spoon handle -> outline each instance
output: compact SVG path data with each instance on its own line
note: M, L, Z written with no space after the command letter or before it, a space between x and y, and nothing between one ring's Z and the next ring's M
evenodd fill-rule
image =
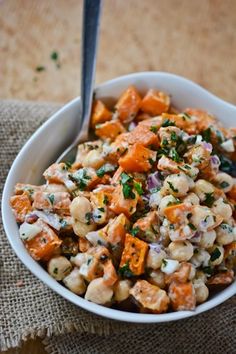
M96 55L98 39L99 28L100 20L101 4L101 0L84 0L83 13L83 30L82 37L81 74L81 102L82 106L80 128L81 128L80 139L86 139L88 135L89 125L90 118L92 105L93 95L93 90L95 75L96 59Z

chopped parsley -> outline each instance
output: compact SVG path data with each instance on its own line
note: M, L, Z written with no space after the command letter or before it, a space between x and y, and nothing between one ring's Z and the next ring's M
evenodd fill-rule
M185 113L181 113L181 115L184 121L185 120L191 120L191 117L188 113L184 112Z
M108 196L106 195L104 195L103 204L106 205L109 203Z
M133 272L131 271L129 267L129 263L127 261L126 264L120 268L119 269L118 271L121 277L124 277L129 278L134 276Z
M135 195L133 191L132 192L132 188L131 186L127 184L123 184L122 186L123 194L125 199L135 199Z
M175 148L171 148L170 153L169 151L169 156L173 161L177 162L177 163L182 161L182 159L179 155L179 154Z
M169 186L173 192L178 193L179 191L179 190L175 188L171 182L167 181L167 182Z
M162 261L163 268L164 267L166 267L168 263L164 258Z
M132 181L133 178L124 172L121 174L121 184L124 184L128 182Z
M205 193L205 197L204 204L210 208L212 207L215 200L214 195L213 197L213 192L211 193Z
M135 193L133 192L133 188L132 184L133 178L127 174L123 172L121 175L121 179L120 182L122 186L123 195L125 199L135 199Z
M201 133L201 134L204 141L209 142L211 141L211 128L208 128Z
M78 185L79 190L83 190L87 187L88 183L88 182L91 178L92 177L88 176L86 169L79 169L79 170L69 176L75 183L76 181L77 187Z
M157 127L155 126L151 126L150 129L150 131L154 132L152 133L157 133Z
M55 195L53 194L49 194L48 196L49 202L50 200L51 205L53 205L55 200Z
M213 269L209 266L205 266L207 267L203 267L202 270L204 273L210 276L213 274Z
M102 177L106 174L104 173L113 172L115 170L115 166L112 165L108 163L104 165L99 168L96 172L97 176L101 178Z
M136 191L137 191L139 195L142 195L144 192L142 186L142 184L138 182L134 182L134 187Z
M96 209L100 210L98 211L105 212L105 209L102 207L100 207Z
M197 230L195 226L191 223L188 223L188 225L191 229L195 231L196 230Z
M176 142L178 141L178 137L176 133L177 132L172 131L174 132L171 132L171 141Z
M87 212L85 215L86 223L88 225L90 225L92 217L92 213L91 212Z
M162 127L175 126L175 122L170 121L172 120L166 119L165 119L162 124Z
M135 227L134 228L130 230L130 234L133 236L137 236L138 232L139 234L140 228L137 226Z
M58 274L58 268L56 266L53 271L54 274Z
M225 181L224 181L219 184L220 188L224 189L225 188L229 187L229 183Z
M214 261L220 257L221 256L221 252L220 252L219 248L216 247L212 253L211 256L210 260L213 262Z
M59 221L61 225L61 228L64 228L68 226L68 225L67 221L62 218L60 218Z

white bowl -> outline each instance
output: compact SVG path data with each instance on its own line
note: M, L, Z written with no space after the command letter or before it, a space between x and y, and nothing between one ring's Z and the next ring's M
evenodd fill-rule
M2 205L2 210L3 222L7 236L14 251L21 260L31 272L53 290L71 302L91 312L110 318L118 320L141 323L150 323L171 321L189 317L200 313L210 309L223 302L236 293L236 282L235 282L219 293L213 296L207 301L199 306L193 311L182 311L163 314L147 314L131 313L108 308L90 302L76 295L61 285L55 280L29 255L20 239L17 225L9 204L9 200L13 192L14 185L18 182L30 183L35 184L40 183L42 173L70 143L75 138L77 122L79 118L80 98L76 98L57 112L38 129L28 141L19 153L14 162L8 175L3 192ZM171 74L159 72L146 72L132 74L114 79L99 86L96 90L96 96L105 99L116 98L131 84L135 85L140 92L144 92L149 88L157 88L170 94L172 103L178 108L195 107L207 110L218 117L226 127L235 126L236 111L236 107L218 98L196 84L184 78Z

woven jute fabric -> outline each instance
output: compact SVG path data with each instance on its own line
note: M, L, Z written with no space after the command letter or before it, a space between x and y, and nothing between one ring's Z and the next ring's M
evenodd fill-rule
M1 223L0 228L0 333L1 350L19 346L23 340L39 336L44 338L47 351L52 354L103 353L143 353L147 352L156 353L234 353L236 346L236 315L235 311L236 297L232 298L220 306L201 315L184 320L167 324L145 325L137 325L113 321L94 315L75 306L56 294L36 278L16 257L9 244ZM17 153L31 135L48 117L60 107L59 105L44 103L35 103L6 100L0 100L0 146L1 160L0 175L1 193L10 167Z

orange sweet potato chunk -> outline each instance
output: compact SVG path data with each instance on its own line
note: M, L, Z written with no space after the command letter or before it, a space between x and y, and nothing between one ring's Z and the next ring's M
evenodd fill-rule
M45 261L49 259L55 252L60 246L62 242L58 237L56 233L44 222L42 220L38 219L36 223L36 225L40 227L42 231L32 239L28 241L25 242L25 245L32 257L36 260L41 260Z
M123 193L122 185L118 184L115 188L115 190L112 197L110 208L111 211L118 215L122 213L123 213L129 218L136 210L137 203L139 198L138 193L133 188L133 192L136 198L132 199L125 199Z
M140 275L144 273L145 265L145 261L148 249L148 244L145 242L127 233L125 239L125 244L121 259L120 266L120 268L128 264L130 269L134 275Z
M119 120L112 120L101 124L97 125L95 130L95 134L102 139L108 139L113 140L120 134L126 131L124 127L120 122Z
M208 285L227 285L233 282L234 278L234 274L233 270L229 270L224 272L219 272L219 273L209 278L207 282Z
M158 91L154 89L150 89L147 93L143 99L141 103L141 107L140 107L142 111L153 116L162 114L163 113L168 111L170 103L170 97L166 94L160 91Z
M125 171L130 172L146 172L150 170L152 166L156 159L156 152L153 151L149 149L138 143L135 144L131 146L130 146L126 154L119 159L119 164Z
M165 208L164 210L164 214L165 216L172 224L179 223L182 221L185 216L184 213L189 212L191 212L192 208L192 207L187 205L183 203L180 204L172 205Z
M175 281L170 284L168 293L173 310L177 311L186 310L194 310L196 306L196 298L194 288L192 283L190 282L185 283L175 282Z
M189 279L190 274L191 270L191 264L187 262L182 262L179 269L173 273L165 275L165 280L166 284L169 284L173 282L173 281L182 283L186 283Z
M165 291L161 289L157 286L151 284L145 280L138 280L134 286L135 287L131 288L130 293L141 306L141 308L143 312L154 313L162 313L167 311L168 307L170 301Z
M98 124L104 123L105 122L111 120L112 116L112 112L108 110L108 109L105 105L101 100L96 100L93 104L91 118L91 125L93 128Z
M32 210L31 203L31 202L27 193L25 191L23 194L19 195L12 196L10 199L10 204L12 208L17 222L24 222L25 216Z
M118 113L118 117L119 119L122 123L126 123L132 121L135 117L139 110L141 101L141 98L138 92L134 86L131 86L127 88L127 89L120 97L115 107Z

